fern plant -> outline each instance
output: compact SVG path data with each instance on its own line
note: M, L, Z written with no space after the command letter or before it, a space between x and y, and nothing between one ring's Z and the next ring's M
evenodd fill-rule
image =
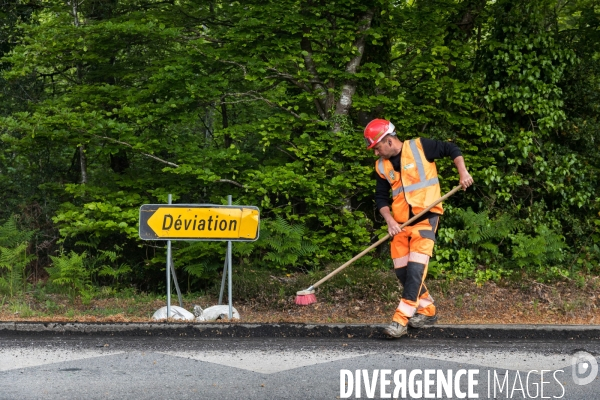
M78 295L82 297L84 304L90 301L93 295L93 287L91 284L91 274L89 269L87 269L84 262L87 256L87 252L79 254L72 251L68 254L61 253L59 256L49 256L53 262L53 266L47 268L50 283L66 288L66 289L72 300Z
M90 269L95 272L96 270L99 277L108 277L112 278L112 284L114 285L118 283L119 279L131 272L131 267L125 263L118 263L122 249L122 247L114 244L114 250L99 250L97 255L92 260L93 264Z
M565 257L564 252L566 245L562 236L552 231L545 225L540 225L536 230L536 235L532 236L521 232L511 236L513 261L518 267L533 270L544 275L540 269L544 269L550 266L562 263ZM569 274L567 270L559 274L565 276Z
M2 225L0 225L0 247L6 247L10 248L18 245L25 242L29 242L34 235L35 231L24 230L19 228L17 224L17 217L13 215Z
M517 229L517 221L513 219L507 214L502 214L491 220L487 211L476 213L470 209L467 210L457 209L455 214L460 218L464 228L456 232L455 239L464 247L469 248L476 254L481 261L491 262L488 255L497 256L499 252L499 246L509 235ZM482 256L487 259L482 260Z
M177 276L180 284L187 281L187 289L188 293L195 291L209 283L214 282L223 267L226 253L226 242L216 241L179 241L172 244L172 254L174 266L177 272ZM164 271L166 267L166 251L160 251L151 259L149 264L154 268L159 268ZM240 243L235 243L234 248L234 255ZM234 269L236 260L234 256ZM180 274L181 269L184 273Z
M7 293L11 298L24 291L26 288L27 281L26 268L29 263L36 258L35 255L28 254L29 241L35 232L34 231L22 230L18 228L16 217L12 216L2 225L0 225L0 292Z
M180 242L173 252L173 258L175 269L183 268L187 275L182 275L182 279L187 279L188 292L191 292L193 286L200 282L206 282L215 278L223 267L226 252L224 248L224 243L220 242L208 242L201 241L197 242Z
M440 228L440 239L449 245L437 251L430 265L433 276L449 271L455 276L463 278L473 278L479 283L491 279L496 280L520 270L532 273L537 276L568 276L568 270L558 267L565 259L565 244L563 236L553 231L547 226L543 224L538 225L533 232L526 232L519 222L508 214L503 214L491 219L486 211L476 213L471 210L459 210L454 211L454 216L458 218L462 229Z
M36 257L32 255L27 254L28 243L24 242L12 248L4 247L0 247L0 270L4 270L5 273L0 278L0 291L7 293L11 298L25 290L27 281L26 272L26 266Z
M304 238L306 229L303 225L290 223L278 215L274 220L265 220L262 228L258 246L266 250L263 260L271 261L273 266L278 269L285 270L289 267L295 267L301 259L311 255L318 250L318 247Z
M462 229L445 228L439 229L440 240L450 245L437 251L434 258L430 263L430 270L433 276L437 276L448 272L457 277L464 278L474 278L478 283L492 279L497 280L509 273L499 261L502 257L503 247L509 244L507 240L513 232L518 228L518 223L505 213L491 219L489 213L485 211L477 213L470 209L466 210L457 209L453 212Z
M113 245L113 250L104 250L98 249L100 243L97 238L92 237L85 241L78 241L74 244L81 247L88 248L87 255L84 261L85 267L89 272L91 283L96 286L101 285L102 278L110 278L109 285L116 286L121 278L131 272L131 267L127 264L117 262L121 257L123 248L117 244Z

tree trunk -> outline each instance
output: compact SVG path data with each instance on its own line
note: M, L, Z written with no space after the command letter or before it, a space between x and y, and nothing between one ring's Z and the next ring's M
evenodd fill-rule
M228 120L227 105L225 102L225 96L221 96L221 102L220 107L221 105L222 121L222 125L223 129L227 129L229 125ZM232 139L230 135L226 134L224 136L224 146L226 149L230 147L232 143Z
M82 145L78 147L79 151L80 164L81 170L81 183L83 184L87 184L88 182L87 169L87 160L85 152L85 147L86 146Z
M87 170L87 160L85 152L85 145L81 145L78 147L79 153L80 164L81 174L81 183L86 185L88 181ZM72 14L74 21L74 25L77 27L81 26L78 17L78 5L77 0L71 0ZM77 74L79 82L81 82L81 69L79 63L77 66Z
M370 27L372 19L374 14L373 10L368 10L362 19L362 24L359 30L359 35L355 41L354 46L356 53L347 64L345 71L347 74L354 75L359 67L364 53L366 37L365 33ZM348 78L344 84L343 84L339 99L336 105L334 115L337 117L343 117L347 116L352 105L352 98L356 90L356 83L354 78ZM337 133L341 130L341 125L338 119L335 123L333 131Z

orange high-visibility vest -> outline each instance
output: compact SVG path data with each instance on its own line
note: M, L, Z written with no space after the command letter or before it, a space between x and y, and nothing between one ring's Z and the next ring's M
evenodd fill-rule
M441 197L436 164L427 160L423 151L421 140L418 138L403 142L400 163L401 172L394 171L391 161L381 158L376 161L375 168L379 176L387 180L391 184L393 201L392 210L394 219L398 222L406 222L410 217L409 204L415 216L433 202ZM431 209L433 213L443 214L443 208L441 203Z

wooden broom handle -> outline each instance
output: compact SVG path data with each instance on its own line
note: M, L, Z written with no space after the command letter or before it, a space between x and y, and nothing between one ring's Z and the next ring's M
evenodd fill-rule
M328 280L360 258L389 239L391 235L387 234L385 236L373 244L333 271L310 287L312 288L316 288ZM404 223L400 225L400 228L404 228L428 212L434 207L454 194L463 187L461 185L457 185L457 186L440 198L434 202L422 211Z

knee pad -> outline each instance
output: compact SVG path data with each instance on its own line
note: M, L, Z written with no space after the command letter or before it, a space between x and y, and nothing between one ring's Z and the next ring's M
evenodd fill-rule
M409 261L405 269L406 273L403 298L412 301L417 301L420 293L425 269L425 264Z
M401 267L403 268L398 268L394 270L397 277L402 285L404 286L406 282L407 272L407 268L405 267Z

